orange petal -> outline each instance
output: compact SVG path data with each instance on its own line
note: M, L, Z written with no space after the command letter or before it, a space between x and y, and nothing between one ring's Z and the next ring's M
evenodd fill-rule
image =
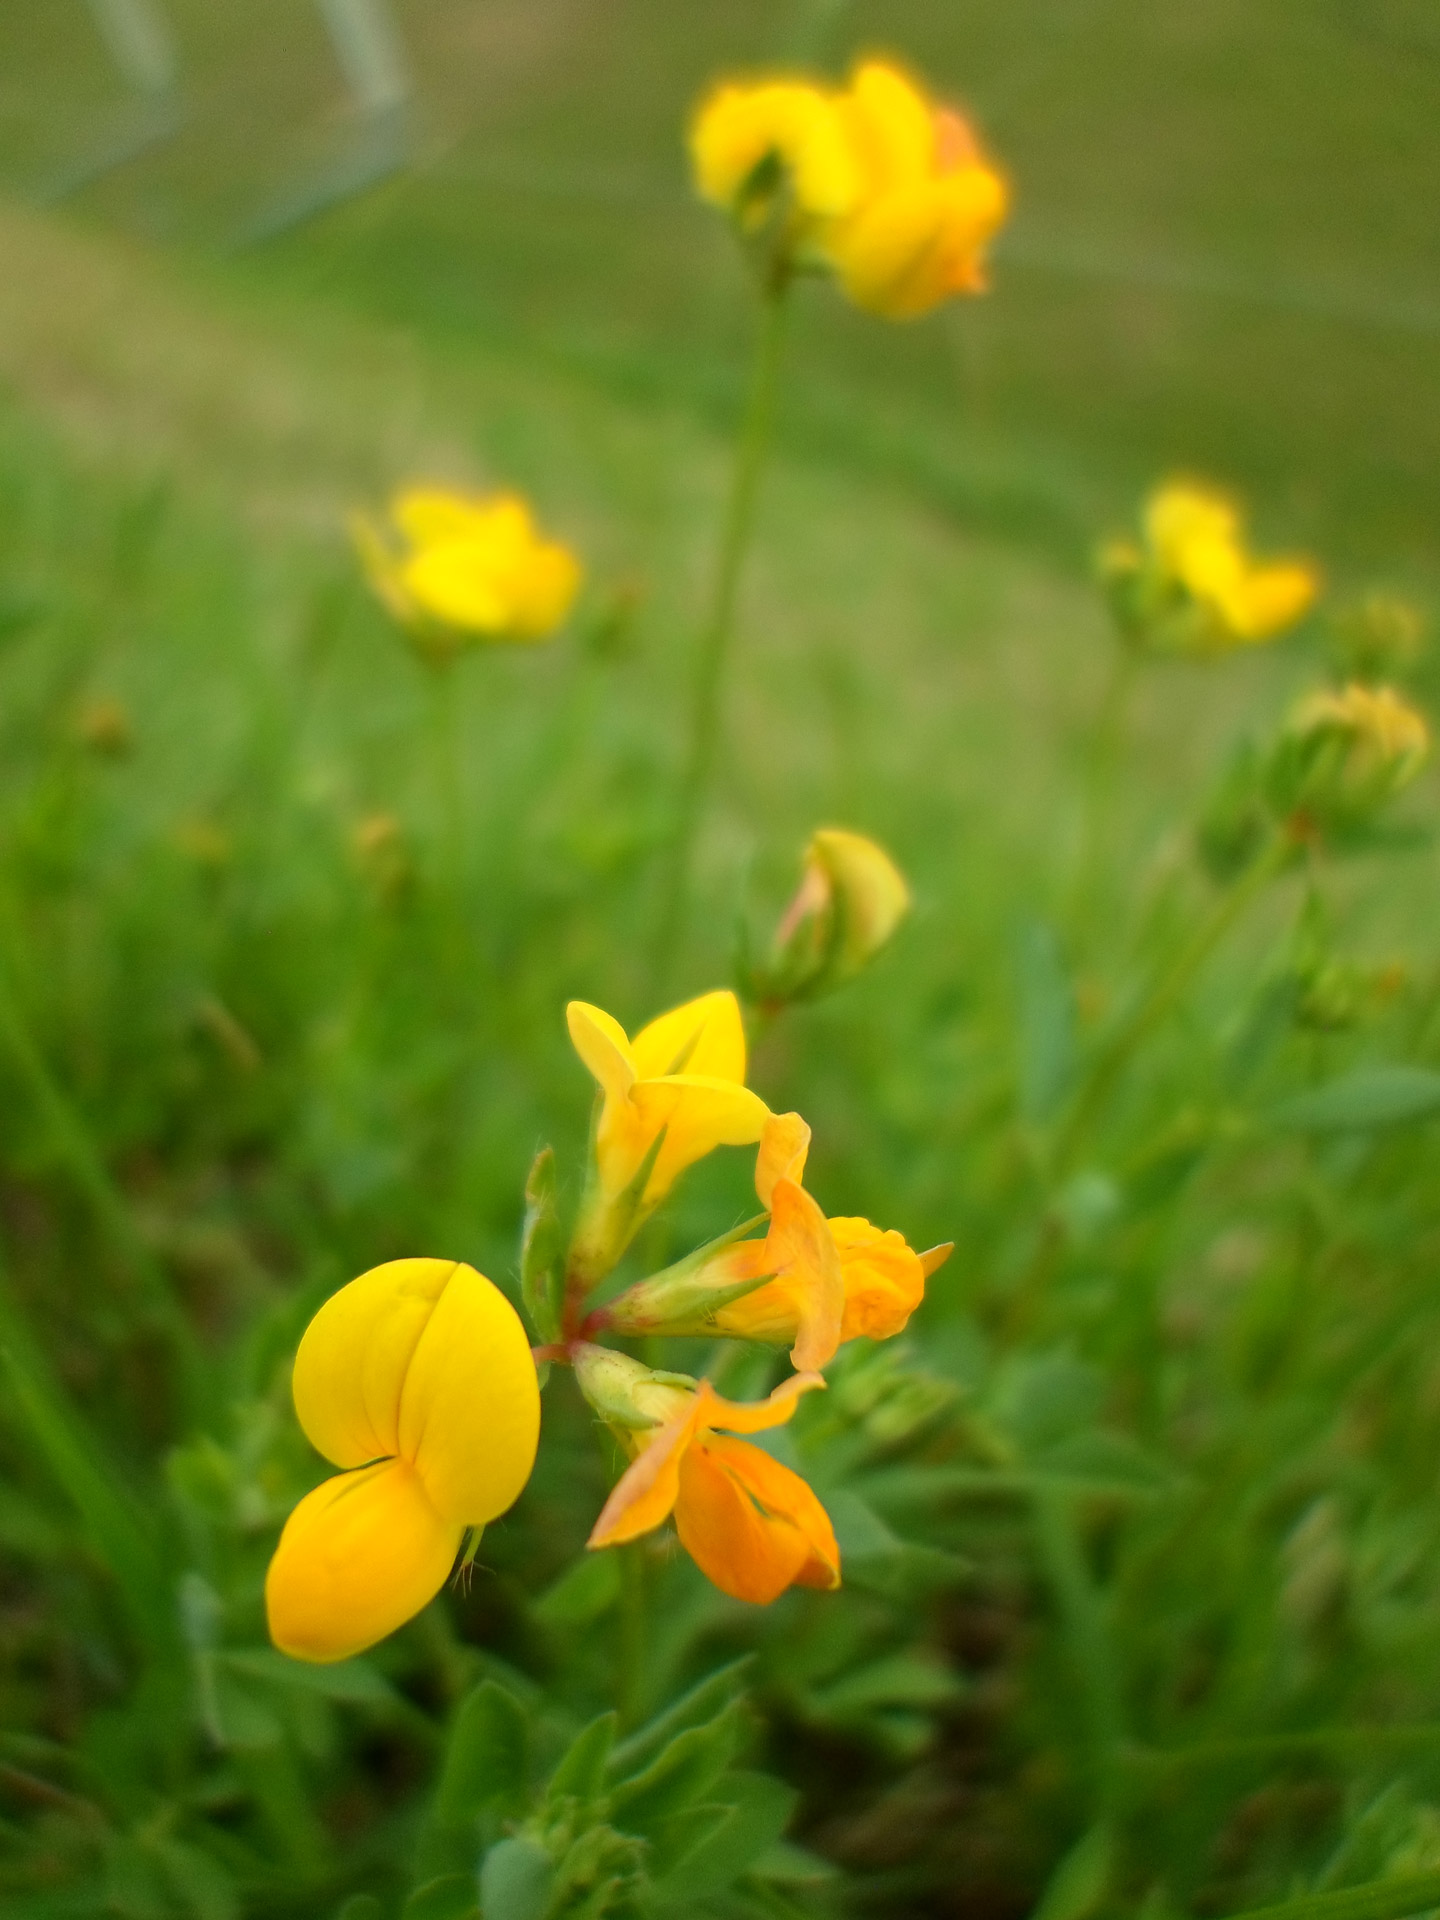
M658 1527L672 1513L678 1493L681 1461L698 1428L702 1397L698 1394L681 1415L659 1430L614 1487L592 1530L586 1545L593 1549L626 1543Z
M789 1281L800 1311L791 1361L801 1371L814 1371L826 1365L834 1356L840 1342L846 1295L839 1252L824 1214L815 1199L790 1178L780 1178L773 1188L771 1225L766 1245L776 1270Z
M882 1340L900 1332L923 1299L926 1274L921 1260L897 1231L880 1229L862 1218L836 1218L828 1222L843 1274L844 1304L842 1339L864 1336Z
M739 1403L730 1401L717 1394L707 1381L701 1381L697 1394L697 1424L707 1430L722 1429L731 1432L757 1432L787 1423L793 1415L799 1395L827 1385L819 1373L802 1373L790 1376L777 1387L766 1400L756 1403Z
M802 1180L812 1134L808 1125L798 1113L772 1114L765 1121L757 1156L755 1185L762 1206L770 1209L776 1181L783 1177L798 1183Z
M682 1462L675 1524L683 1544L709 1579L725 1593L753 1603L766 1605L793 1583L833 1587L839 1584L839 1552L829 1519L810 1487L798 1476L747 1442L717 1437L691 1447Z
M295 1658L323 1664L345 1659L378 1642L420 1611L442 1586L453 1564L465 1529L441 1518L427 1500L417 1477L403 1462L392 1460L327 1480L298 1503L286 1524L267 1574L265 1592L269 1631L276 1647Z

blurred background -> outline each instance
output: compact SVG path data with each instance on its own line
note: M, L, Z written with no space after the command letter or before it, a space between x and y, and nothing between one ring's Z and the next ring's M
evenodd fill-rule
M375 1657L393 1693L296 1700L261 1666L260 1577L281 1516L316 1468L289 1425L285 1364L309 1312L351 1274L399 1253L455 1253L511 1285L526 1166L553 1139L576 1191L591 1089L562 1031L567 995L645 1019L656 858L670 821L689 667L755 316L732 236L690 191L682 130L693 99L717 73L891 51L968 110L1015 187L987 297L889 326L801 285L680 984L687 996L729 979L738 920L770 925L817 824L876 834L915 884L915 920L874 975L763 1037L752 1083L816 1126L813 1184L835 1211L958 1243L891 1377L861 1369L799 1442L820 1485L923 1455L961 1478L852 1494L849 1586L823 1627L806 1597L747 1615L670 1567L675 1614L655 1650L652 1703L735 1652L758 1651L765 1758L803 1794L794 1834L853 1873L872 1911L1078 1920L1112 1910L1211 1914L1438 1859L1440 1761L1353 1741L1282 1765L1248 1751L1143 1803L1114 1882L1092 1846L1095 1712L1160 1745L1440 1716L1432 1132L1320 1154L1252 1129L1266 1104L1363 1060L1434 1056L1438 1009L1432 840L1324 876L1324 939L1408 982L1372 1023L1292 1032L1271 990L1295 903L1261 909L1053 1214L1033 1153L1087 1037L1208 898L1188 859L1197 802L1228 744L1316 679L1325 627L1225 663L1169 663L1145 680L1107 800L1105 870L1076 905L1079 792L1113 646L1092 557L1163 474L1197 473L1243 496L1259 551L1314 554L1338 606L1378 587L1432 613L1440 597L1440 19L1432 0L1061 0L661 4L659 0L2 0L0 50L0 1213L15 1302L122 1478L178 1513L175 1554L214 1598L238 1718L178 1761L187 1711L144 1695L91 1522L76 1523L12 1407L0 1433L0 1676L7 1894L19 1916L332 1913L357 1888L397 1911L409 1807L431 1775L437 1717L480 1672L543 1690L563 1731L608 1699L604 1631L560 1586L605 1488L581 1407L551 1389L545 1465L472 1582ZM345 522L414 478L522 487L590 574L575 629L554 646L467 658L458 669L467 845L446 865L426 677L358 579ZM745 1167L714 1163L688 1184L655 1259L748 1211ZM1064 1537L1033 1553L1024 1506L1040 1459L1081 1504L1093 1591ZM169 1288L216 1370L200 1415L164 1355ZM157 1860L157 1806L239 1893ZM788 1914L836 1897L792 1860ZM1004 1458L1010 1479L972 1511L973 1473ZM1414 676L1434 710L1433 652Z

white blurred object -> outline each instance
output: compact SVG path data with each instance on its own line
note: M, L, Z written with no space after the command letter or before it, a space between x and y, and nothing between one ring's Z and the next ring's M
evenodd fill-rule
M90 0L91 13L120 73L134 90L149 95L164 95L174 91L179 79L179 53L169 22L153 0Z
M399 36L386 0L317 0L347 84L362 115L387 115L401 109L409 100L412 88Z

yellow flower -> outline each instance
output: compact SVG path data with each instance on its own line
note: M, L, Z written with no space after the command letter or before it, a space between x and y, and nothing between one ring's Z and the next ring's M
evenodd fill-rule
M771 1218L764 1239L738 1241L733 1237L626 1291L596 1312L590 1325L632 1334L722 1335L790 1347L793 1365L805 1372L825 1367L843 1342L861 1336L882 1340L900 1332L923 1297L925 1281L952 1251L948 1245L917 1256L898 1232L881 1230L863 1218L828 1218L801 1184L811 1133L799 1114L771 1115L762 1134L756 1169L756 1189Z
M762 1138L756 1173L757 1192L772 1214L766 1240L742 1243L722 1258L732 1280L767 1273L776 1276L759 1288L721 1306L712 1317L715 1332L779 1345L794 1343L791 1358L798 1369L817 1369L829 1363L840 1345L859 1336L882 1340L901 1332L923 1298L925 1282L952 1250L947 1244L920 1256L895 1230L881 1230L862 1217L828 1218L800 1185L811 1137L809 1126L796 1114L773 1116Z
M1206 627L1198 637L1201 645L1223 647L1264 642L1291 626L1309 609L1319 590L1319 574L1310 562L1297 559L1257 563L1247 553L1238 512L1227 497L1188 482L1176 481L1159 488L1146 505L1144 528L1150 561L1162 586L1177 588L1206 618Z
M925 314L950 296L984 290L984 251L1007 215L1008 193L1002 177L984 158L967 123L950 109L936 106L913 82L891 65L874 60L860 65L837 105L862 180L851 209L828 226L821 245L850 299L863 308L896 321Z
M477 497L431 488L412 488L394 497L385 526L358 515L351 526L361 559L376 594L423 651L444 659L471 641L536 641L551 634L567 617L580 584L581 569L568 548L540 536L527 502L509 492Z
M345 1659L384 1638L425 1606L448 1577L466 1529L485 1525L512 1505L530 1476L539 1437L539 1392L535 1366L519 1317L495 1286L469 1266L446 1260L408 1258L377 1267L344 1287L320 1308L301 1341L294 1368L293 1395L300 1424L316 1449L342 1470L299 1502L283 1531L266 1580L267 1615L274 1645L293 1657L321 1663Z
M769 1109L745 1084L746 1046L739 1004L728 989L706 994L652 1021L631 1042L617 1021L597 1007L571 1001L566 1014L572 1043L601 1088L603 1098L595 1134L592 1182L571 1255L571 1269L593 1282L613 1266L638 1227L666 1195L681 1172L718 1146L751 1144L759 1140Z
M587 1544L593 1549L626 1543L660 1526L673 1513L681 1543L715 1586L736 1599L767 1605L793 1584L832 1589L840 1585L840 1556L832 1525L820 1501L802 1478L757 1447L730 1436L772 1428L790 1420L800 1394L825 1384L816 1374L794 1375L759 1404L737 1404L721 1398L707 1382L676 1384L677 1376L643 1379L639 1364L599 1349L577 1349L576 1371L584 1390L592 1355L612 1375L618 1362L633 1372L630 1399L645 1427L615 1429L633 1459L600 1514Z
M912 906L908 884L887 853L875 841L844 829L818 829L806 848L801 883L776 930L769 965L757 975L750 989L762 1003L782 1003L817 995L856 975L889 941Z
M859 186L858 166L830 93L806 81L776 79L753 83L721 83L704 98L690 125L689 144L698 189L703 197L735 215L747 228L765 220L783 188L791 194L791 218L801 231L850 210Z

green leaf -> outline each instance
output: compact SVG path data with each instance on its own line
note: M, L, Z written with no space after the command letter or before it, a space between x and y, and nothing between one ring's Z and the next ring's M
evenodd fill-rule
M1401 1920L1440 1906L1440 1871L1416 1875L1398 1876L1332 1892L1303 1895L1295 1899L1261 1908L1247 1910L1234 1920Z
M708 1723L736 1698L753 1661L748 1655L714 1672L626 1740L613 1753L609 1770L612 1777L623 1780L639 1773L679 1732Z
M721 1791L730 1805L727 1818L666 1875L655 1891L664 1901L691 1901L718 1892L757 1866L779 1844L800 1797L796 1791L770 1775L738 1769L726 1775Z
M501 1839L486 1855L480 1874L480 1905L485 1920L544 1920L554 1883L554 1866L549 1854L534 1841L518 1836Z
M1113 1862L1113 1839L1109 1825L1101 1824L1090 1829L1061 1859L1054 1868L1030 1920L1086 1920L1103 1902L1107 1893Z
M548 1145L535 1154L525 1186L526 1205L521 1246L521 1289L525 1309L540 1342L548 1343L559 1338L561 1327L561 1304L563 1239L558 1213L556 1165L553 1150Z
M648 1837L656 1822L704 1799L728 1766L738 1739L742 1706L737 1701L706 1724L685 1730L668 1743L648 1768L616 1788L611 1803L611 1819L620 1830Z
M442 1874L472 1871L480 1851L480 1819L488 1810L502 1816L519 1813L526 1797L528 1725L524 1711L511 1694L492 1681L484 1681L470 1692L456 1709L428 1822L422 1834L417 1854L417 1880L428 1881Z
M585 1552L536 1600L532 1608L533 1616L549 1627L567 1627L585 1625L610 1609L618 1601L621 1585L620 1557L615 1552Z
M331 1665L319 1665L294 1660L270 1648L228 1649L216 1655L216 1662L232 1672L277 1686L315 1694L338 1703L382 1707L394 1704L399 1697L391 1684L361 1659L351 1659Z
M403 1920L480 1920L481 1910L477 1900L478 1887L474 1871L442 1875L429 1880L410 1895L403 1910Z
M598 1797L604 1789L607 1765L613 1748L619 1716L612 1710L596 1718L575 1739L557 1767L549 1784L548 1793L553 1800L566 1795L582 1801L590 1801Z
M1368 1130L1418 1121L1440 1113L1440 1073L1413 1066L1393 1065L1359 1068L1309 1093L1290 1099L1271 1111L1271 1124L1283 1130L1322 1133Z
M679 1868L705 1844L716 1839L732 1820L735 1810L731 1805L722 1803L704 1803L688 1807L656 1820L650 1830L648 1864L653 1875L662 1876Z

